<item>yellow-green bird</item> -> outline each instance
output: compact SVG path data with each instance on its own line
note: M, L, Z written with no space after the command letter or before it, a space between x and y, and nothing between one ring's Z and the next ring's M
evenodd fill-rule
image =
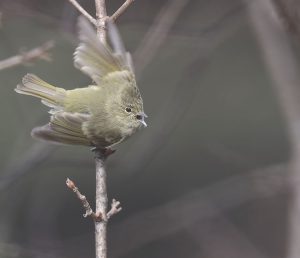
M15 91L21 94L29 95L40 98L43 104L51 108L49 112L51 116L50 122L46 125L39 127L33 128L31 135L36 138L58 143L66 144L91 146L102 149L113 146L121 142L133 134L141 127L146 126L145 119L146 116L143 109L143 102L136 81L130 53L126 52L116 28L114 24L108 23L108 33L112 48L101 43L97 36L95 31L85 18L80 17L78 23L80 43L74 54L74 63L76 67L86 74L91 77L94 83L88 87L69 90L53 86L32 74L28 74L22 78L22 82L16 87Z

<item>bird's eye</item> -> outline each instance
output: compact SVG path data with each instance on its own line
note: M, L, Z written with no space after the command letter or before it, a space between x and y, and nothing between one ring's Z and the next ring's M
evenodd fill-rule
M128 107L124 110L129 113L133 110L129 107Z

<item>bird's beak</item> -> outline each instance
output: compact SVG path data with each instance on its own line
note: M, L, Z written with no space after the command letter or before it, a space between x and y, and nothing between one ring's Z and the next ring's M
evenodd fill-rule
M146 127L147 127L147 123L145 122L145 118L149 117L144 113L142 112L140 113L139 113L137 117L140 117L138 119L143 126Z
M143 120L145 119L139 121L144 125L142 126L147 127L147 123Z

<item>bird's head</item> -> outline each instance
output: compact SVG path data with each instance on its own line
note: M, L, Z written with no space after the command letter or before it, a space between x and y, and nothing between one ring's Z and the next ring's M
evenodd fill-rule
M144 112L143 107L143 102L140 94L138 88L134 87L129 87L123 92L122 97L122 102L121 100L122 105L123 113L122 115L130 127L131 126L135 128L146 127L147 127L147 125L144 119L148 117L147 116Z

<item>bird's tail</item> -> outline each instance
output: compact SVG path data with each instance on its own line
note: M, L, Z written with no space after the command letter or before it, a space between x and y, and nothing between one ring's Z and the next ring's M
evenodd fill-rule
M22 82L21 84L17 85L17 86L15 90L16 92L21 94L30 95L41 99L42 103L48 106L57 110L63 107L64 100L66 95L66 90L62 88L59 88L49 84L38 77L32 74L28 74L23 77Z

